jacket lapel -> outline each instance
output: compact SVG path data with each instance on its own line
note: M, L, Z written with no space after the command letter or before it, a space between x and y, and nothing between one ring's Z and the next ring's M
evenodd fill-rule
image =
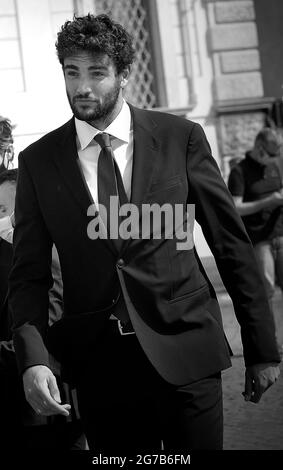
M133 159L130 203L139 207L145 199L150 187L156 165L159 146L159 142L153 135L153 130L157 127L151 116L148 112L129 105L131 111L133 127L133 136L134 140L133 147ZM130 238L123 243L120 255L124 253L131 241Z
M66 123L62 138L58 142L60 150L59 155L54 155L54 161L65 183L69 188L72 194L77 201L84 213L87 214L87 211L90 205L94 203L80 168L76 142L76 135L74 119L73 117L69 122Z
M153 135L153 131L157 126L150 114L146 111L130 106L133 123L133 134L134 138L133 155L133 167L131 189L131 203L138 205L144 201L150 187L156 164L159 147L159 142Z

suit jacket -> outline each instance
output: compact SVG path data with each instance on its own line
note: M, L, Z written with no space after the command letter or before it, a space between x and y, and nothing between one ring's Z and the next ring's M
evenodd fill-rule
M64 316L49 344L68 366L77 360L82 367L107 320L109 313L122 291L132 323L144 352L157 370L169 383L182 384L194 381L230 366L229 350L223 329L220 311L214 290L194 249L180 251L176 249L176 239L131 239L124 244L121 252L117 255L110 240L93 240L88 237L87 228L91 220L87 213L91 200L78 165L74 122L73 118L64 125L43 137L23 151L19 158L19 173L15 213L16 217L14 264L10 278L10 297L14 318L14 339L20 370L35 364L48 364L46 345L48 306L47 292L51 284L50 268L51 248L53 240L59 253L64 287ZM273 320L250 242L217 166L202 128L193 122L170 115L131 107L134 137L132 188L131 202L140 208L143 203L195 204L196 217L212 250L225 285L232 299L241 328L245 359L247 364L273 361L280 362L276 346Z
M0 372L3 370L10 370L11 372L15 371L15 361L11 329L12 321L8 306L8 277L12 264L12 256L13 252L12 245L1 238L0 239Z
M12 255L13 251L12 249L12 245L7 242L0 237L0 312L3 307L5 303L7 295L8 287L8 276L11 268L12 262Z

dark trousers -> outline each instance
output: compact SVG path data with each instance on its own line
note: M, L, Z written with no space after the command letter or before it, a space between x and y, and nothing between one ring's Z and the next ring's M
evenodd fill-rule
M188 385L176 386L168 383L158 374L145 355L135 335L121 336L114 321L109 320L109 327L83 367L84 372L78 379L77 387L79 410L90 449L96 452L122 452L152 452L161 450L162 441L165 452L222 449L223 435L223 418L221 372Z

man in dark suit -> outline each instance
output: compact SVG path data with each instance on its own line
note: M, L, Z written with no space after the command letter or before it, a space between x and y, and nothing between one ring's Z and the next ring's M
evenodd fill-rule
M56 381L49 368L47 347L62 362L66 376L76 384L80 410L91 450L158 451L162 439L165 450L221 449L223 424L221 385L221 371L231 365L228 345L223 330L220 311L215 294L188 235L185 244L179 250L180 230L160 217L160 236L156 236L156 226L139 231L139 222L148 216L149 207L159 208L166 202L168 211L176 205L186 213L188 204L192 207L215 257L220 272L234 303L236 314L241 326L246 366L245 399L257 403L264 391L278 379L280 359L276 347L273 322L250 242L214 160L204 133L198 124L167 114L141 110L127 104L122 97L134 55L131 39L122 27L104 15L96 17L89 15L66 23L58 35L57 52L63 68L67 94L75 118L25 149L19 157L19 175L16 208L15 251L13 268L10 278L10 297L14 318L14 341L27 399L39 414L68 414L68 405L60 403ZM47 325L47 293L52 283L50 272L51 248L53 241L58 249L64 286L64 318L48 330ZM129 238L126 231L128 211L133 213ZM125 228L117 233L117 220ZM185 217L181 228L187 227Z

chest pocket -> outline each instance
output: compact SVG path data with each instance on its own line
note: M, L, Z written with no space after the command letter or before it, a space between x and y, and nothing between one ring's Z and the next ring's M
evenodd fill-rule
M151 184L150 190L148 194L149 195L156 193L160 191L174 190L177 187L182 185L182 181L183 179L180 175L176 175L169 178L163 180L155 181Z
M172 205L172 208L176 204L186 204L186 199L187 193L185 189L185 179L179 175L166 179L157 181L152 183L150 190L147 195L147 202L152 204L156 203L162 205L167 203Z

